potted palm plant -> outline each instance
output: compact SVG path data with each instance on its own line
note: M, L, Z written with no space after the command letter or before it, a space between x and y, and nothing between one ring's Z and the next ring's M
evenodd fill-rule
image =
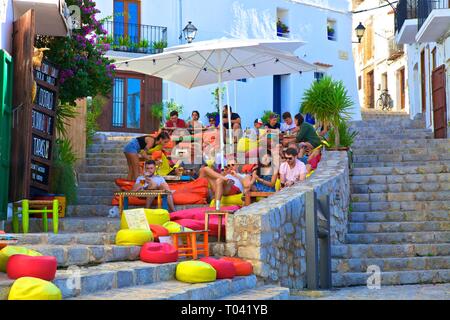
M147 53L148 51L149 45L149 41L144 39L142 40L138 43L138 51L141 53Z
M155 53L159 53L163 52L163 49L167 47L168 44L167 41L162 40L160 41L153 42L153 48L155 51Z
M129 36L127 35L123 36L121 36L118 38L118 42L119 48L121 51L128 51L128 46L129 48L131 46L131 42Z
M278 18L277 25L277 36L284 37L282 36L287 36L288 32L289 34L289 29L286 24L285 24L279 19Z
M326 76L317 82L313 82L311 86L304 94L302 101L302 113L309 113L322 123L329 123L334 131L334 144L335 148L341 148L340 134L339 125L343 122L351 120L350 108L354 105L342 81L334 81L330 76Z

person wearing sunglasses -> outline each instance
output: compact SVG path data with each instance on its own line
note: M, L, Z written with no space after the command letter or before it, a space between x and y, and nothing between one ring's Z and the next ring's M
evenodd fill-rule
M272 156L269 154L264 154L261 159L259 165L254 165L252 169L252 178L251 180L252 190L259 192L274 192L276 191L275 187L278 176L278 172L279 172L278 168L274 165L274 161L272 161Z
M288 148L285 153L286 162L282 163L280 167L280 178L282 186L287 187L291 186L297 182L305 180L307 172L305 164L298 159L298 154L297 150L292 148Z

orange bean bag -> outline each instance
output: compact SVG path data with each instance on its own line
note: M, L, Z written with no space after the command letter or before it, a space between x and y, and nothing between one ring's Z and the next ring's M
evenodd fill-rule
M159 237L162 236L169 236L169 231L165 228L163 226L159 225L150 224L149 226L153 234L155 243L156 242L159 242Z
M221 260L231 262L232 262L236 270L236 276L248 276L252 274L253 272L253 267L251 263L242 259L238 258L230 257L224 257L219 260Z
M57 259L53 256L31 256L19 254L11 256L8 260L6 270L7 270L7 274L10 279L17 279L23 277L30 277L37 278L48 281L52 281L55 277L56 272L57 268Z
M152 243L150 242L143 245L140 252L140 257L141 261L149 263L156 263L158 264L176 262L178 259L178 251L171 245L167 243Z
M216 270L217 274L217 279L231 279L235 277L236 275L236 270L233 263L228 261L223 260L219 260L211 257L205 257L200 259L200 261L205 262L209 264Z

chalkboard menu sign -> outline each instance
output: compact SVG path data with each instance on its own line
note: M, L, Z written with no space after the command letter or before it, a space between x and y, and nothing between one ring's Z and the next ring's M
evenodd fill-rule
M30 187L38 191L43 191L48 192L50 188L52 165L52 152L54 140L55 128L54 124L58 98L58 79L59 71L53 64L48 61L44 60L39 68L34 68L34 79L37 87L36 96L32 104L31 117L32 130L31 139L31 146Z

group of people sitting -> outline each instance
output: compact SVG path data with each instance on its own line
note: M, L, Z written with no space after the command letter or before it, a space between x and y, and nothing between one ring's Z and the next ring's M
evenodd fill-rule
M276 114L270 115L268 123L264 124L260 119L255 120L252 134L259 139L263 135L275 132L279 133L279 141L269 144L266 150L258 149L254 163L248 164L237 164L235 153L226 157L223 167L217 160L214 164L203 162L191 173L194 179L207 179L211 193L211 197L215 199L216 208L220 208L222 197L248 193L253 191L262 192L275 192L282 188L289 187L300 181L306 180L307 175L316 169L321 158L322 139L311 124L307 123L302 115L298 113L294 118L287 112L282 115L284 122L280 124ZM129 169L128 180L136 181L133 190L153 189L170 190L164 178L158 175L158 164L152 154L162 149L171 139L170 131L161 130L156 136L143 136L132 139L124 148L124 152L127 159ZM170 119L166 124L166 128L204 128L197 111L192 112L192 121L186 122L178 118L178 113L175 111L170 114ZM225 117L228 121L228 107L225 105L223 115L224 127L242 131L239 115L234 112L231 116L231 123L225 123ZM217 128L217 119L211 118L208 128ZM168 200L169 210L175 211L173 200L169 195ZM142 175L139 163L142 160L146 161ZM146 205L150 206L151 198Z

